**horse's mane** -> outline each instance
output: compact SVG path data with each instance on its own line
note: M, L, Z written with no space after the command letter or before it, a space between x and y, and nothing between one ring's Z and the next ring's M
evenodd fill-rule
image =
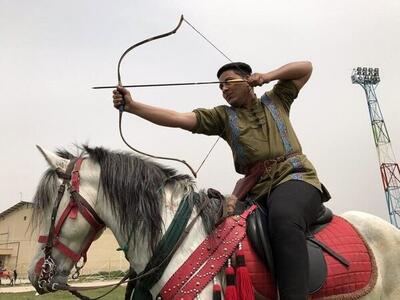
M202 190L199 197L195 197L194 187L195 183L190 175L181 175L174 169L162 165L151 160L140 157L131 153L116 151L111 151L101 147L92 148L86 145L82 145L80 155L87 155L100 165L100 183L110 207L119 220L120 228L125 236L129 236L133 228L137 229L132 232L132 239L137 239L140 233L142 237L147 237L153 251L160 238L162 231L161 200L164 196L164 189L165 185L174 186L177 191L184 191L190 200L198 207L205 201L210 201L203 210L201 216L207 231L210 232L214 227L217 220L215 214L219 203L209 200ZM42 177L33 200L34 205L33 222L38 222L45 211L54 200L57 192L57 176L54 170L48 169ZM57 154L64 158L70 159L75 156L65 150L58 150Z

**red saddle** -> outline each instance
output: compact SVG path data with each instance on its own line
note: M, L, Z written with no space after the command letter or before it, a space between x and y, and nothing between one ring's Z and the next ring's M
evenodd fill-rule
M335 215L331 222L324 228L315 235L315 238L345 258L350 263L349 267L346 267L326 252L323 254L327 264L327 276L325 282L319 290L312 294L312 299L322 299L328 297L331 299L354 299L360 297L369 293L375 285L377 277L376 263L372 252L355 228L346 220ZM272 300L277 298L275 282L263 263L259 258L251 246L246 235L242 243L245 254L246 264L251 276L255 290L266 298Z

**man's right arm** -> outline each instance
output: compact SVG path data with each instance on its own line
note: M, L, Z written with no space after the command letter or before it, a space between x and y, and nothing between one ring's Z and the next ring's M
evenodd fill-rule
M175 127L184 129L192 132L197 125L197 118L195 113L193 112L182 113L167 109L152 106L142 103L133 100L129 91L123 87L119 87L113 91L113 102L115 108L119 108L124 101L125 106L124 110L130 113L134 114L155 124L168 127Z

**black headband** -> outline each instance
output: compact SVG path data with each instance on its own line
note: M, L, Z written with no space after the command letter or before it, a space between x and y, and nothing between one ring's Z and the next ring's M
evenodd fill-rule
M250 66L248 64L241 62L234 62L223 65L217 72L217 75L218 79L222 73L228 70L236 70L241 72L242 73L247 73L245 74L250 75L252 74L252 70Z

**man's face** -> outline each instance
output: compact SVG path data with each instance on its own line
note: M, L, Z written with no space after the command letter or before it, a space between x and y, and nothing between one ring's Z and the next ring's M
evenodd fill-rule
M236 73L232 70L227 70L220 75L219 80L221 82L226 82L220 84L220 88L223 94L224 99L233 107L241 107L247 104L249 100L250 92L249 86L246 82L242 82L239 80L244 80L246 79ZM235 82L235 80L238 81L240 82Z

